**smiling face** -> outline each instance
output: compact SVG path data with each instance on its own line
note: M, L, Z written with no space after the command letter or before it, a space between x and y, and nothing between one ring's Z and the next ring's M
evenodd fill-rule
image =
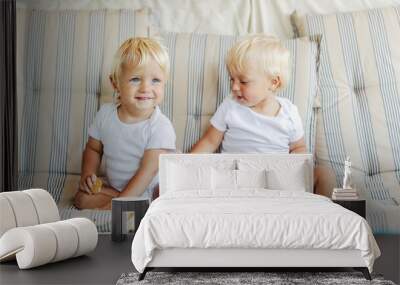
M118 79L118 84L113 83L114 87L119 94L119 100L121 108L131 111L141 111L153 108L162 102L164 95L164 89L166 78L165 74L158 63L153 59L149 59L147 63L140 66L133 66L130 64L123 65Z
M257 63L248 62L241 71L235 70L231 70L229 71L231 79L231 87L233 98L239 103L248 107L255 107L267 99L271 96L274 96L275 91L279 85L279 78L274 78L258 68L250 68L253 66L257 66Z

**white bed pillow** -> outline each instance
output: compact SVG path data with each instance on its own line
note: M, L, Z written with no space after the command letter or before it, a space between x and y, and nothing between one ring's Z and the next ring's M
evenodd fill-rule
M210 190L212 186L211 183L211 167L207 166L197 166L173 163L168 163L168 178L167 185L168 191L181 191L197 189L201 189Z
M267 170L268 189L275 190L303 191L305 192L307 183L305 173L303 168L305 164L295 164L292 168L288 169L271 169Z
M228 169L218 169L213 167L212 170L211 181L212 179L212 188L214 191L223 190L221 189L228 190L235 190L237 189L236 182L236 170Z
M264 188L274 190L307 191L307 187L310 183L306 175L306 168L307 166L303 160L288 160L272 159L267 161L259 159L253 159L251 160L238 160L238 166L239 170L252 172L259 171L265 171L266 180L265 181L268 186Z
M212 188L214 191L223 190L232 190L230 191L238 190L242 188L268 188L267 179L267 172L265 169L261 170L240 170L220 169L212 168Z
M260 170L236 170L236 174L237 186L238 189L243 188L268 188L267 171L264 169Z

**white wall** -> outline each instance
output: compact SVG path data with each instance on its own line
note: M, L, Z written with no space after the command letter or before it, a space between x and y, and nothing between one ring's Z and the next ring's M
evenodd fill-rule
M136 8L150 7L153 12L152 21L154 25L169 31L180 32L194 32L224 34L244 34L249 32L256 33L264 32L284 38L293 37L290 22L290 14L296 10L301 14L325 14L361 10L396 5L400 5L400 0L200 0L104 0L17 0L18 7L31 7L47 9L90 9L109 8L113 9L126 8Z

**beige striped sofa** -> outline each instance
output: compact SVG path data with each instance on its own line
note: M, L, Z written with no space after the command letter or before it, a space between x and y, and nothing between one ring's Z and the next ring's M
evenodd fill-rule
M171 62L171 74L166 87L165 99L160 107L173 123L177 136L177 148L186 153L209 125L208 121L225 96L229 95L229 80L224 64L224 57L228 49L240 37L235 35L177 33L153 29L151 9L53 10L18 9L17 20L18 119L19 133L19 189L38 187L46 189L50 192L59 206L62 219L82 216L92 219L100 232L110 232L110 212L98 210L77 210L71 205L79 179L82 152L87 139L87 130L101 104L113 101L113 91L108 81L111 59L119 44L125 39L132 36L154 36L160 38L168 48ZM304 123L306 144L309 152L316 154L316 164L325 168L323 186L316 191L327 194L332 187L341 185L344 156L350 154L359 173L356 180L357 186L369 201L368 219L376 232L400 232L400 225L395 220L399 207L395 208L395 202L400 201L399 176L396 164L379 168L369 172L392 170L394 176L376 174L370 184L360 178L365 176L364 168L360 166L361 159L374 154L369 152L359 156L360 144L356 142L357 136L346 128L337 128L336 123L340 120L341 126L354 125L353 115L325 117L327 107L342 106L336 102L342 102L346 112L354 112L343 100L327 102L323 93L324 87L324 50L326 42L320 41L322 32L305 29L311 18L307 18L297 21L303 37L283 41L290 51L293 64L290 83L279 95L291 99L298 107ZM380 128L379 121L370 120L378 125L369 125L363 118L361 125L355 125L354 130L366 130ZM339 129L345 131L346 149L332 138ZM396 148L391 148L392 153L380 159L396 161ZM396 139L390 140L389 133L383 147L396 147ZM381 188L372 187L376 180L388 182ZM397 104L398 96L393 95L390 100ZM381 193L384 187L390 190L383 197ZM349 70L353 70L358 62L353 62ZM332 87L329 82L325 85L328 90ZM393 131L399 130L395 121ZM368 114L374 114L374 110L369 110Z

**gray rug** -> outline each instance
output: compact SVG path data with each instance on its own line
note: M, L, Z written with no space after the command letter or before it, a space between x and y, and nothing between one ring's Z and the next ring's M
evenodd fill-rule
M364 284L395 285L393 281L384 280L382 276L378 275L372 275L373 281L366 280L361 272L148 272L144 280L138 281L139 273L132 273L122 274L116 285L151 284L155 284L159 285L168 284L176 285L191 284L211 284L215 285L220 284L226 285L239 284L269 284L273 285L316 284L340 285L351 284Z

